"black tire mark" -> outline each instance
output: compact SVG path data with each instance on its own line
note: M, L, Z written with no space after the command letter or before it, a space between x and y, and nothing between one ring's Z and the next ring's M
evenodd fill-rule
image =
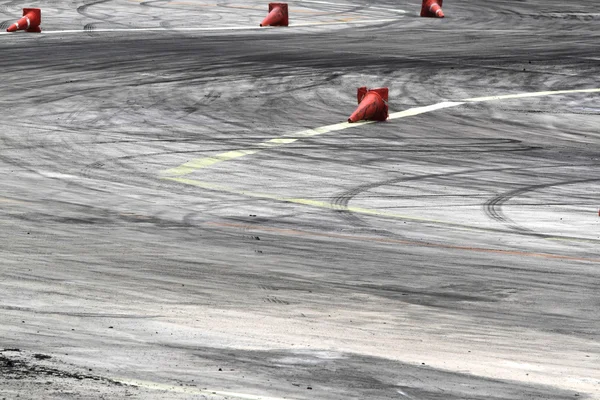
M131 28L131 26L123 23L116 22L113 20L114 18L112 15L108 14L95 15L88 12L88 8L94 6L104 4L110 2L114 0L93 0L85 3L77 8L77 12L81 15L92 19L110 24ZM91 24L86 24L87 26Z
M279 289L273 286L268 285L264 285L262 284L258 286L260 288L258 289L269 291L278 291Z
M166 8L170 8L168 7L158 6L154 4L157 3L163 3L168 4L169 2L169 0L147 0L149 1L144 1L138 4L141 6L146 7Z
M97 27L98 23L94 23L96 22L92 23L89 23L85 25L84 26L84 31L92 36L94 36L90 34L93 34L94 30L98 28Z
M485 202L483 208L486 215L490 218L506 225L512 229L522 232L534 232L531 230L519 225L504 214L502 208L505 203L513 198L521 195L525 193L558 186L594 182L600 181L597 177L591 179L575 180L571 180L551 183L534 185L524 187L500 194Z
M472 173L489 172L498 172L513 169L511 168L496 168L494 169L478 169L466 170L448 173L438 174L430 174L407 177L404 176L376 182L360 185L335 196L331 198L330 201L336 212L344 219L354 224L362 227L369 226L364 220L348 209L348 202L361 193L374 189L378 187L396 184L401 182L416 181L427 179L463 175Z
M265 302L282 305L288 305L291 304L287 301L279 299L273 296L269 296L264 299L264 303Z
M87 2L77 8L77 12L81 15L94 19L98 19L97 18L87 13L87 9L92 6L101 4L106 3L111 1L113 0L93 0L88 2Z
M7 31L5 30L17 20L8 20L0 22L0 31Z

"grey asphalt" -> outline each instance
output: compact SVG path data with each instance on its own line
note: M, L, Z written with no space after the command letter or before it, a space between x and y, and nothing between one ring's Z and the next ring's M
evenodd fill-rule
M587 1L445 1L445 20L418 18L419 4L407 1L367 3L335 1L291 3L291 24L321 23L314 26L256 29L267 6L253 1L210 4L191 1L41 2L44 34L0 34L0 398L258 399L600 399L600 160L600 93L558 93L474 102L312 136L297 132L344 122L355 108L357 87L390 87L390 113L442 103L491 96L600 88L597 78L600 68L600 10ZM4 29L28 4L13 0L0 5ZM225 154L236 155L174 175L179 165ZM299 140L271 147L263 143L283 137ZM248 25L247 31L210 29Z

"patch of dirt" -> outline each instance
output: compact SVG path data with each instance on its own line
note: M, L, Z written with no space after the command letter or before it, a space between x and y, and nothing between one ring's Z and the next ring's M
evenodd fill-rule
M89 374L84 374L75 372L71 372L35 362L49 360L53 357L44 354L36 353L31 356L24 353L17 349L5 349L0 351L0 375L4 379L17 379L34 378L51 377L80 380L87 379L97 381L102 381L113 385L122 386L120 382Z

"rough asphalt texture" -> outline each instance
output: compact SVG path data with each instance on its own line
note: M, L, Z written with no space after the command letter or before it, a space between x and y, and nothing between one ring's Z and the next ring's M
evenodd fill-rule
M590 1L446 1L444 20L418 18L418 1L299 3L291 5L291 22L355 22L346 24L240 31L175 31L180 27L257 26L265 14L266 4L248 0L232 3L146 1L42 2L44 33L0 35L0 174L0 399L27 398L262 399L600 399L600 200L600 93L575 94L481 102L302 139L266 150L258 144L286 134L345 121L356 106L356 87L389 86L391 112L467 98L545 91L599 88L600 10ZM164 179L164 171L189 161L230 151L259 149L263 151L193 171L184 177L204 183L204 188ZM19 0L0 4L4 29L29 5ZM102 29L164 27L158 32L106 32ZM81 33L51 33L58 30L77 30Z

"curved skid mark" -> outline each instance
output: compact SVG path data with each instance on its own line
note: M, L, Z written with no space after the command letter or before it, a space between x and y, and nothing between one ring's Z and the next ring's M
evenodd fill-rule
M599 93L600 89L584 89L582 90L568 90L552 92L539 92L520 94L486 97L468 99L458 102L443 102L427 106L413 108L399 112L389 114L389 120L405 118L435 111L442 109L457 107L469 103L493 101L531 97L539 97L552 95L582 93ZM257 149L250 150L240 150L233 152L223 153L212 157L193 160L178 167L167 170L162 172L163 175L172 176L180 176L187 175L195 171L224 161L228 161L237 158L250 154L254 154L262 150ZM363 125L367 123L374 123L371 121L363 121L358 123L343 123L325 126L295 133L287 136L313 136L346 129ZM283 139L281 137L257 144L259 146L270 147L274 147L295 142L298 139Z
M254 154L264 150L262 149L249 149L224 153L211 157L192 160L175 168L170 169L162 172L163 175L170 176L182 176L190 174L197 170L222 162L242 157L249 154ZM278 147L284 144L292 143L302 138L315 136L373 123L375 121L360 121L353 123L345 122L301 131L262 142L257 145L266 148ZM446 108L455 107L464 104L463 102L443 102L429 106L412 108L401 112L390 114L389 120L409 117Z
M482 172L493 172L514 169L512 168L489 168L487 169L475 169L452 172L448 173L434 174L429 174L406 177L404 176L397 178L388 179L383 181L373 182L358 186L344 192L332 198L332 203L344 218L352 222L357 222L362 226L366 225L363 221L348 210L348 205L351 199L359 195L359 194L379 187L391 185L403 182L417 181L429 179L463 175Z
M233 194L247 197L270 200L338 211L341 209L330 202L309 199L281 197L273 194L252 192L244 190L238 190L222 185L181 177L163 177L162 179L197 187L209 190ZM346 211L359 214L385 218L396 219L409 222L426 223L467 230L488 232L505 233L516 233L503 229L491 228L425 218L411 216L380 210L361 207L347 207ZM600 243L600 240L575 237L557 236L526 232L515 232L522 235L554 240L577 241L596 243Z
M531 185L524 187L500 194L485 202L483 206L485 214L492 219L507 225L513 229L521 231L532 231L529 229L521 226L503 214L502 207L506 202L513 198L525 193L547 188L576 184L594 182L600 181L600 178L591 178L593 179L573 180L565 181L543 184Z
M203 168L209 167L215 164L254 154L267 149L293 143L302 138L324 134L372 123L372 121L362 121L357 123L340 123L302 131L278 137L258 144L257 148L251 149L232 151L211 157L192 160L179 166L161 172L162 178L168 180L211 190L222 191L252 197L264 198L329 209L350 213L356 213L401 219L403 220L438 224L471 230L488 231L498 231L493 229L443 221L408 216L376 210L357 207L348 207L348 202L339 196L331 202L325 202L306 199L298 199L284 198L267 194L258 194L244 191L240 191L220 185L211 184L182 177ZM427 106L413 108L388 115L390 120L405 118L431 112L442 109L457 107L465 104L483 102L569 94L600 93L600 87L591 89L581 89L537 92L483 97L465 99L458 102L443 102ZM559 237L531 232L522 228L516 228L517 233L554 240L597 241L583 238L569 237ZM487 208L491 217L501 218L499 214L495 211L494 204L490 203Z

